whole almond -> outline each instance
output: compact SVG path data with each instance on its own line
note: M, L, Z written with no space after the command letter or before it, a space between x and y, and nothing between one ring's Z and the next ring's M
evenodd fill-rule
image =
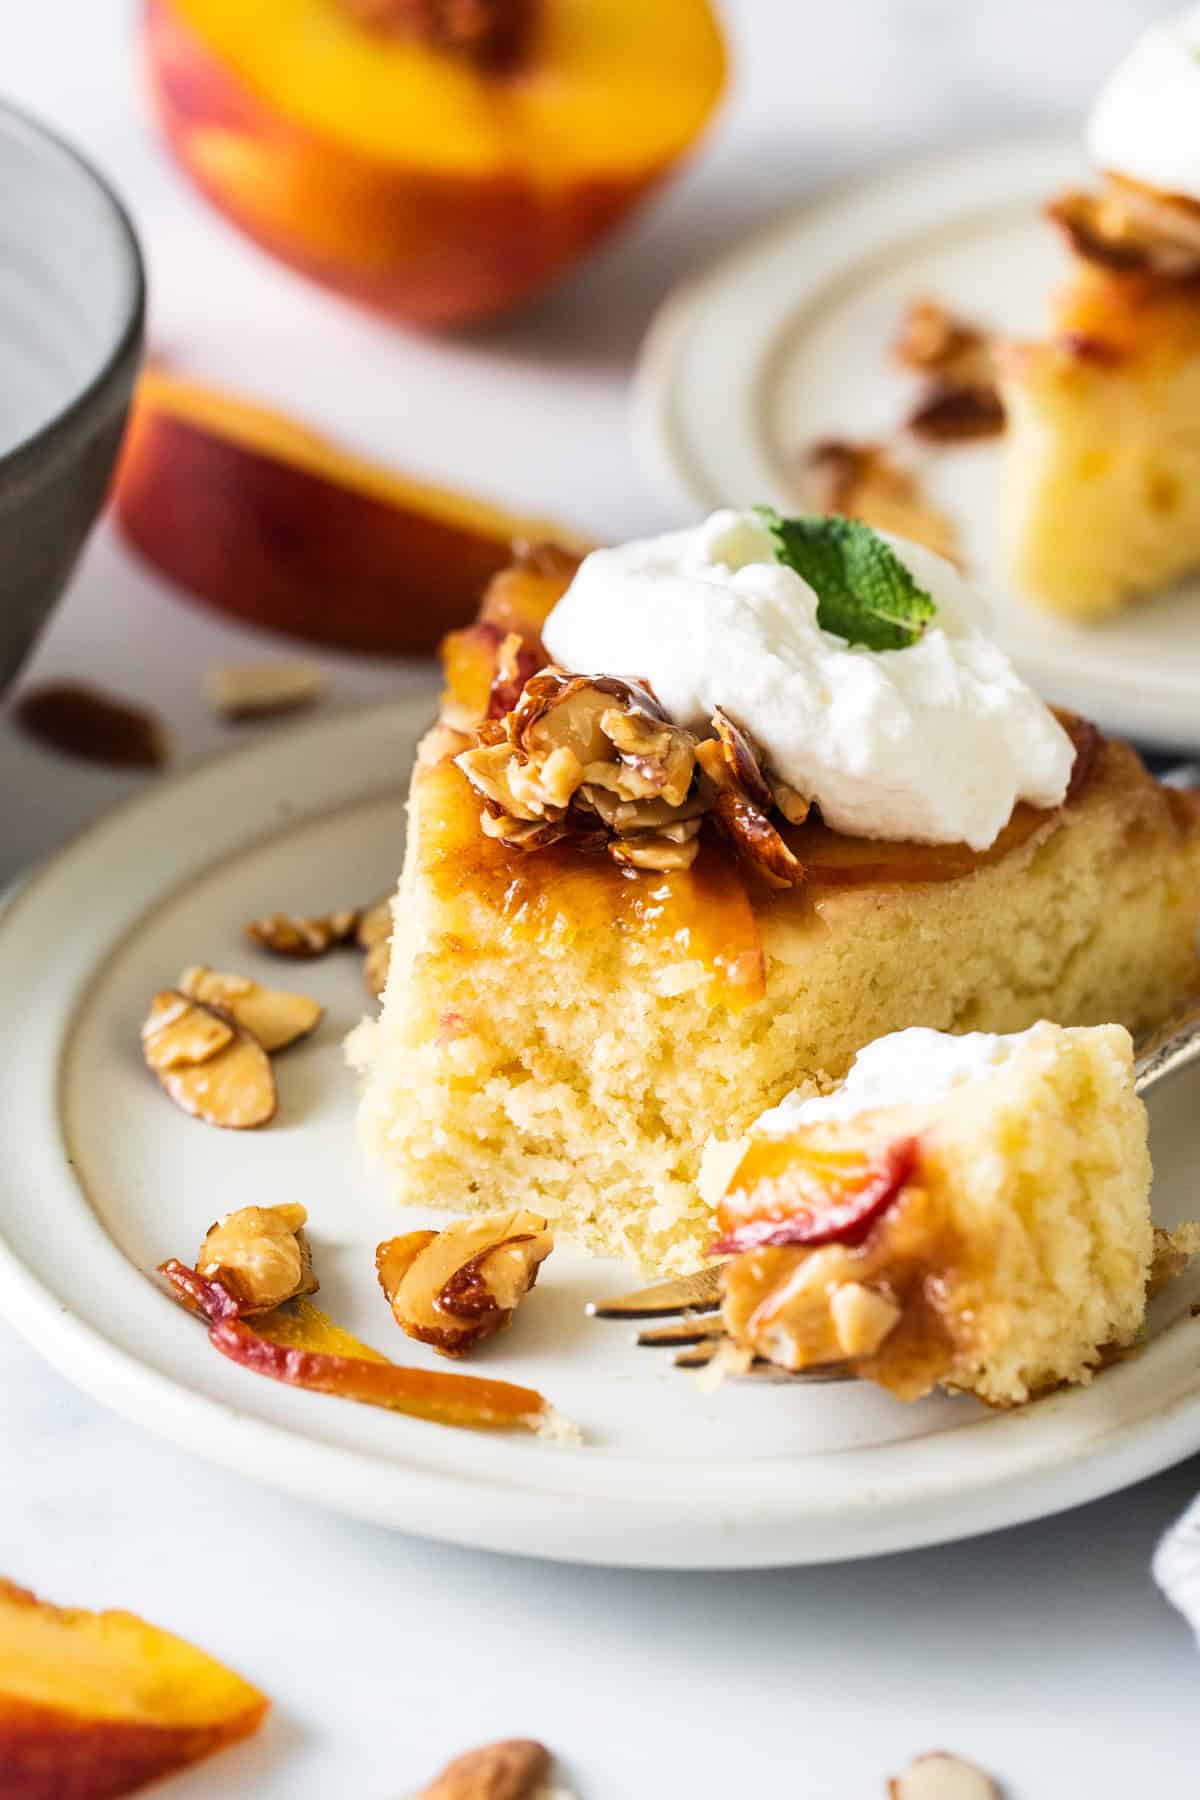
M1001 1800L1000 1790L993 1778L976 1765L946 1751L932 1751L915 1758L900 1776L891 1778L888 1785L889 1800Z
M421 1790L417 1800L528 1800L550 1774L552 1759L546 1747L534 1740L513 1739L499 1741L468 1752L452 1761L429 1786Z
M18 727L28 736L54 750L73 757L113 767L153 769L164 765L168 756L168 738L161 720L153 713L79 682L48 683L26 690L15 703L14 718Z

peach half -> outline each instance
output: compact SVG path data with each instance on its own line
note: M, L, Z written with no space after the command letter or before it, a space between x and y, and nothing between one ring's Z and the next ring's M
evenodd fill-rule
M173 374L150 369L139 382L113 491L116 517L126 536L148 561L187 592L254 625L331 647L385 655L430 654L445 632L475 617L480 593L493 574L510 563L513 540L562 536L562 530L408 478L346 451L278 414Z
M152 90L171 150L199 187L229 220L293 268L396 320L425 327L456 325L492 316L549 286L616 226L697 139L725 84L725 52L708 0L377 0L147 0L145 39Z
M122 1611L95 1612L54 1606L0 1578L0 1793L24 1800L111 1800L209 1755L257 1730L269 1706L265 1696L212 1658L173 1635Z

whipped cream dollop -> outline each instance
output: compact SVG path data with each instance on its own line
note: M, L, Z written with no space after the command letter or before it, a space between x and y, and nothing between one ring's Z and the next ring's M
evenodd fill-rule
M1162 192L1200 200L1200 6L1164 20L1145 31L1102 86L1086 126L1089 156L1102 169L1131 178Z
M980 1032L954 1035L927 1028L909 1028L875 1040L860 1051L841 1085L829 1095L813 1095L797 1090L760 1116L752 1130L770 1135L784 1134L799 1126L828 1121L852 1119L880 1108L939 1101L958 1088L993 1073L1024 1047L1053 1028L1041 1023L1023 1032L1005 1035Z
M1045 808L1062 803L1070 778L1075 752L1067 734L983 630L980 604L950 562L915 544L888 537L887 542L936 604L936 616L917 642L905 649L877 651L853 644L819 627L816 592L799 574L776 560L770 531L756 512L720 511L696 528L590 553L544 625L543 640L554 661L575 672L644 679L675 722L704 735L718 706L754 738L773 774L818 804L828 825L852 836L990 847L1020 799Z

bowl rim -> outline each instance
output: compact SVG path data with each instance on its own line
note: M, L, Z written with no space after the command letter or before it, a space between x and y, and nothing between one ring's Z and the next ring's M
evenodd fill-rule
M123 363L137 354L144 332L147 287L145 263L138 235L128 209L110 181L75 144L21 106L0 98L0 127L11 127L42 149L49 149L74 168L105 206L115 226L114 241L117 257L125 262L131 279L127 313L114 341L102 352L100 364L93 374L42 423L0 456L0 478L6 482L20 477L39 465L46 449L65 435L91 410Z

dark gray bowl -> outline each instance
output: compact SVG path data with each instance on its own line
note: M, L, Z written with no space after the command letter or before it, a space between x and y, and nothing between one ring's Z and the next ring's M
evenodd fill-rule
M145 285L142 259L130 220L111 189L75 151L16 109L0 104L0 692L9 683L65 585L90 526L100 509L120 442L143 342Z

